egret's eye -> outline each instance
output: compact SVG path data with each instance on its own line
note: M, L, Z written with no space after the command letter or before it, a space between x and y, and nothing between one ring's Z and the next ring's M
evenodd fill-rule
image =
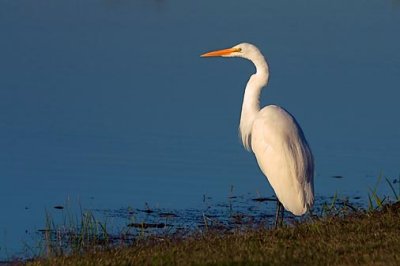
M243 50L240 48L236 48L236 51L234 52L241 52Z

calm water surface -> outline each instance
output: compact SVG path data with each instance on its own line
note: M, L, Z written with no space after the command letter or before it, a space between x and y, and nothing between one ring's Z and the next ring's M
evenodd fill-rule
M170 209L200 208L204 194L217 202L224 202L231 193L231 185L237 195L272 196L272 191L265 181L252 155L244 151L238 140L238 126L243 90L249 76L254 70L250 63L239 59L203 59L198 56L208 50L228 47L244 41L258 45L265 54L271 69L270 85L262 94L262 104L279 104L294 114L303 128L316 158L316 193L319 198L328 197L337 192L341 195L365 197L380 173L392 180L400 174L400 49L400 2L395 0L315 1L256 1L242 2L222 1L144 0L30 1L0 0L0 102L0 257L8 257L22 249L24 242L32 239L36 230L43 227L45 211L70 199L88 208L113 210L130 206L142 208L146 202L151 206Z

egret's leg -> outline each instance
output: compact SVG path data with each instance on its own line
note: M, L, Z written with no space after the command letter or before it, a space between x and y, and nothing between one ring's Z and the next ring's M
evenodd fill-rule
M283 222L283 218L284 210L283 206L277 198L276 216L275 217L275 228L277 228L279 223L279 226L281 226Z
M279 223L281 227L283 224L284 216L284 212L285 210L282 204L283 203L280 203L281 215L280 219L280 223Z

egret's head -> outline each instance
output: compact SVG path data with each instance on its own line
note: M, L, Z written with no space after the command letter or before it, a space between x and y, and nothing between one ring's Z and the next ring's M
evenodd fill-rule
M257 57L261 54L258 48L255 46L249 43L241 43L237 45L236 45L231 48L224 49L220 50L212 51L201 55L201 57L214 57L218 56L227 57L242 57L251 60Z

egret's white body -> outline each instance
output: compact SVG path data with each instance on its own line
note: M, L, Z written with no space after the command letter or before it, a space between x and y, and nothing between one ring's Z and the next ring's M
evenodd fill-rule
M245 43L241 43L231 48L207 53L202 55L205 57L213 56L234 57L241 57L249 60L253 62L256 68L256 73L251 76L247 84L244 95L239 129L243 144L245 148L254 152L256 159L261 170L267 178L275 192L278 199L283 205L285 209L291 212L295 215L303 215L313 206L314 198L313 176L314 170L314 164L312 154L301 128L292 115L282 108L275 105L269 105L260 110L259 100L262 88L267 84L269 76L269 70L266 61L258 48L251 44Z

